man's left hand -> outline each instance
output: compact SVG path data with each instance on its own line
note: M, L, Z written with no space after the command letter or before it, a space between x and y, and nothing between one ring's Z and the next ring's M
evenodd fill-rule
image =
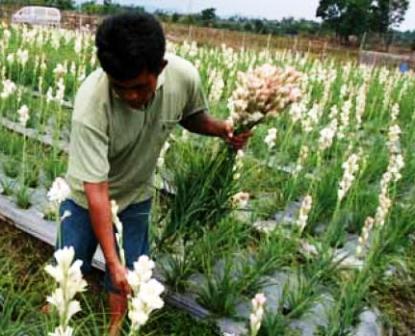
M234 129L231 121L217 119L212 117L208 114L204 112L200 112L192 115L181 121L180 124L189 131L200 134L219 137L223 139L232 146L235 151L242 149L246 144L249 138L253 133L250 131L246 131L241 133L237 135L234 135Z
M228 143L232 146L235 151L239 150L244 148L249 139L252 135L252 131L248 130L238 134L239 135L235 135L232 123L229 121L223 121L222 124L222 131L220 136Z

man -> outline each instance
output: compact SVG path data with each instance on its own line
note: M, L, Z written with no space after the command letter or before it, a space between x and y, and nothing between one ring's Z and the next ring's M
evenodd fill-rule
M178 56L165 54L165 38L161 27L155 18L147 14L124 14L107 18L98 29L96 36L97 55L102 67L91 74L81 86L76 96L73 115L67 179L72 191L71 198L62 203L61 212L70 211L71 215L63 220L57 247L74 246L76 259L83 260L83 273L90 269L91 259L99 242L105 258L107 270L104 282L109 294L109 303L111 312L110 335L117 335L127 304L126 296L130 291L126 278L126 269L122 266L117 253L111 216L110 200L115 200L120 208L119 218L123 224L124 237L123 246L125 251L127 267L131 268L140 255L148 253L148 225L152 191L152 178L160 151L172 128L178 123L189 131L222 138L236 149L242 148L250 134L233 136L231 124L209 117L198 73L194 66Z

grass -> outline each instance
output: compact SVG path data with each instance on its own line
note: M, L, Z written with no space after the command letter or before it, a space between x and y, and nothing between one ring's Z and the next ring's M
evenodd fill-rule
M404 256L398 258L392 262L392 267L386 275L377 279L371 288L371 298L382 312L386 326L393 331L393 335L406 336L410 336L415 334L415 319L414 315L415 307L415 261L413 257L415 252L415 244L412 244Z
M17 230L4 222L0 222L0 270L2 275L0 279L0 325L1 335L10 336L22 333L29 335L45 334L53 329L53 316L43 314L40 309L45 304L45 300L51 289L50 280L43 271L43 267L50 259L53 253L53 249ZM186 313L165 305L165 307L153 315L144 329L143 335L198 336L214 336L219 335L215 327L209 322L196 321ZM106 302L100 284L101 273L97 271L88 276L88 292L81 298L83 310L84 311L75 317L75 324L79 335L97 336L105 334L107 317L105 313Z

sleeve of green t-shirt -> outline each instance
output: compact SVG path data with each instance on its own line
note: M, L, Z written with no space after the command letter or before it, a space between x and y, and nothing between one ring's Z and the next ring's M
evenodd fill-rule
M184 109L182 119L185 119L190 116L199 112L208 111L208 103L203 88L200 76L196 68L195 68L187 74L189 75L188 82L188 94L187 103Z
M70 146L68 171L69 175L84 182L96 183L106 181L108 178L109 167L108 152L109 139L107 133L97 127L76 120L72 120L72 125Z

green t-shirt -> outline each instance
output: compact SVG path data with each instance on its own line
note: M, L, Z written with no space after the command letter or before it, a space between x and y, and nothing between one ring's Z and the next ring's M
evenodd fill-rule
M193 114L207 109L207 103L202 88L199 73L192 64L176 55L166 54L168 64L158 78L156 93L148 107L142 110L132 109L117 97L111 89L106 73L101 69L97 69L84 81L76 95L72 120L68 171L66 177L71 189L71 197L78 205L88 208L83 182L95 183L108 181L110 198L116 200L121 210L133 203L144 201L153 195L153 177L157 161L162 147L173 128L179 121Z

